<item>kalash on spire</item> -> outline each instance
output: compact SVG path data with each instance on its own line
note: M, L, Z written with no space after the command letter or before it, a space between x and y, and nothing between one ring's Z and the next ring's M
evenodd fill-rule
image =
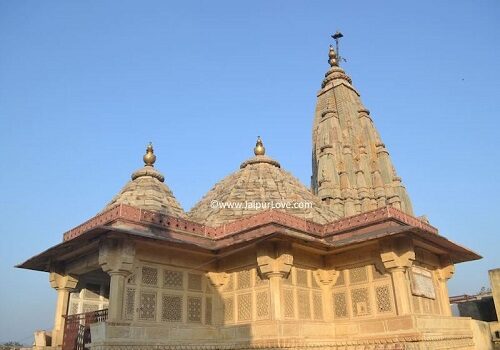
M359 93L352 85L352 80L339 65L340 58L334 48L330 45L328 57L329 69L325 75L318 95L313 126L312 171L311 188L337 215L344 217L349 216L387 206L392 206L409 214L413 214L411 202L405 188L397 175L388 152L378 133L369 112L362 104Z

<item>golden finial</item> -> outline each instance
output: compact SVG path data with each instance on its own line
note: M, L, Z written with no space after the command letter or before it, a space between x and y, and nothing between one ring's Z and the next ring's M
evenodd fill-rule
M145 166L149 166L153 167L156 160L156 156L154 154L153 146L151 142L150 142L148 146L147 145L146 153L143 157L143 160L145 164Z
M255 148L254 149L254 154L257 156L264 155L265 153L265 147L264 147L261 139L260 136L258 136Z
M333 47L333 46L330 45L329 52L329 59L328 61L331 67L336 66L338 66L337 57L337 55Z

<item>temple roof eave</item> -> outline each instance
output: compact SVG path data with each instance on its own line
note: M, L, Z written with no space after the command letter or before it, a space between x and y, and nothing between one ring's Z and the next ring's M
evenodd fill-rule
M15 267L44 271L49 271L50 265L55 259L60 258L81 246L83 242L95 241L105 234L124 235L132 238L151 240L172 244L202 253L215 254L219 251L254 244L259 241L276 237L297 242L301 244L315 247L326 254L335 250L401 234L410 234L435 246L440 247L442 251L448 252L455 263L480 259L480 255L437 234L437 229L415 218L391 208L384 208L351 217L326 225L320 225L285 213L274 211L263 212L251 217L242 219L232 223L215 228L121 204L95 217L65 234L64 241L29 259Z

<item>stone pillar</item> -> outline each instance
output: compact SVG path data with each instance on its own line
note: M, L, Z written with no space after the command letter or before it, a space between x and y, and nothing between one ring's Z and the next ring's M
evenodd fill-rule
M132 242L128 240L117 238L109 238L102 242L99 248L99 263L103 271L110 275L110 288L108 312L108 321L113 322L119 322L123 320L123 299L126 279L133 271L133 264L135 256L135 248Z
M488 271L491 285L492 294L496 311L498 321L500 321L500 268L496 268L498 269L493 269Z
M286 242L279 241L277 242L265 242L257 247L257 263L259 271L262 277L269 279L270 283L271 315L271 319L278 320L283 318L281 308L282 304L281 297L281 280L289 275L290 272L293 265L293 256L291 253L291 245Z
M334 318L333 315L334 306L332 304L332 293L331 293L333 285L335 284L340 274L339 272L332 268L333 269L318 269L313 273L313 277L318 285L320 286L322 294L323 308L323 316L325 321L333 321Z
M222 325L224 322L224 311L222 295L223 290L227 283L229 279L229 275L224 272L208 272L206 275L210 283L214 288L217 292L213 299L215 312L213 314L213 321L214 325Z
M392 278L394 295L396 303L397 313L399 315L411 314L411 303L410 282L408 276L408 272L415 259L415 255L411 239L407 237L398 237L398 238L386 240L380 243L381 249L380 257L385 269L390 273Z
M70 291L76 287L78 281L76 277L59 272L53 271L49 275L49 280L52 288L54 288L57 292L57 298L54 322L54 326L52 332L52 346L62 346L65 323L65 318L67 315Z
M442 315L452 316L447 285L447 281L453 276L455 269L450 257L440 258L441 262L441 267L437 271L438 282L439 292L439 299L441 307L441 311Z

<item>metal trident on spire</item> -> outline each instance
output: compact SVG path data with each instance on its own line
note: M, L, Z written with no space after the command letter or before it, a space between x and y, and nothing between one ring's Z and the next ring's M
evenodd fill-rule
M342 57L340 56L339 45L339 39L343 37L343 35L340 31L336 31L336 33L330 36L335 40L336 48L335 47L336 52L337 64L340 65L340 63L342 60L347 61Z

